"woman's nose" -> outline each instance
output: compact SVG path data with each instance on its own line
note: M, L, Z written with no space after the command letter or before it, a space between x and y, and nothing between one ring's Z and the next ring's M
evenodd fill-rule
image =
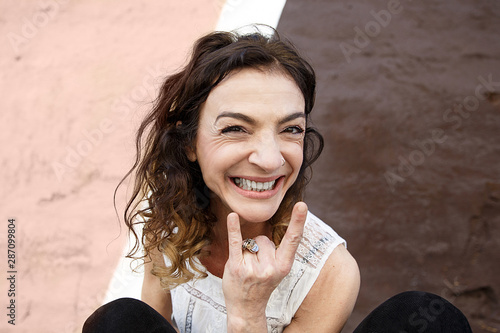
M272 172L280 168L283 164L283 158L281 152L279 143L277 139L273 136L268 135L255 141L252 148L252 151L249 157L249 162L259 167L267 172Z

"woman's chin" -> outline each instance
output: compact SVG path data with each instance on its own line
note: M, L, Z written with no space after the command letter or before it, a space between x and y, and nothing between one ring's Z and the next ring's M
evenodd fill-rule
M218 217L224 221L227 216L230 212L234 212L238 214L241 223L246 223L244 222L255 223L260 223L269 221L275 214L279 208L282 198L277 196L272 200L266 200L258 201L253 199L251 200L246 199L242 200L238 197L229 197L225 200L214 200L211 202L212 208Z
M271 219L276 212L276 210L262 210L258 211L252 210L246 211L248 210L244 210L238 211L237 209L236 213L238 213L240 219L240 223L245 221L251 223L260 223L265 222Z

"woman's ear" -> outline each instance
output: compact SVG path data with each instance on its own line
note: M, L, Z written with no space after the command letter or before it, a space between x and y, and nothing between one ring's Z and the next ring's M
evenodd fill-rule
M195 148L190 145L191 146L186 147L185 149L186 155L189 161L194 162L197 160L195 149ZM176 128L178 128L183 125L181 121L177 121L176 124Z
M187 147L186 148L186 154L189 161L194 162L197 160L196 153L194 147L190 146L189 146Z

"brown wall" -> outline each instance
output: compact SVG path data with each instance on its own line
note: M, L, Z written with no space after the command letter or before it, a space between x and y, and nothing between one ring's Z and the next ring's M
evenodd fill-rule
M313 120L326 138L325 150L315 169L306 200L313 212L333 226L348 241L348 248L358 261L362 275L362 287L358 303L345 331L350 331L375 306L395 293L406 290L425 290L444 296L465 312L476 333L500 330L500 310L498 300L500 293L500 84L500 3L496 1L362 1L310 1L288 0L278 30L292 40L310 59L318 74L318 91Z

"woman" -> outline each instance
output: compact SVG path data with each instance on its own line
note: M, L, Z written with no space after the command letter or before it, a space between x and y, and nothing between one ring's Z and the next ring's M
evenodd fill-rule
M184 69L168 78L162 87L156 104L139 129L137 140L138 156L134 168L136 175L135 189L126 213L127 224L132 232L134 224L143 223L145 274L141 302L129 299L119 300L97 310L84 327L85 332L109 331L174 332L173 325L179 332L340 332L351 312L358 294L360 279L357 264L345 247L345 242L327 225L309 212L302 201L309 166L318 158L323 146L322 136L310 126L309 119L315 97L315 74L311 67L288 42L280 40L277 34L269 38L258 33L241 36L233 33L217 32L201 38L196 44L190 60ZM137 200L147 196L140 210Z

